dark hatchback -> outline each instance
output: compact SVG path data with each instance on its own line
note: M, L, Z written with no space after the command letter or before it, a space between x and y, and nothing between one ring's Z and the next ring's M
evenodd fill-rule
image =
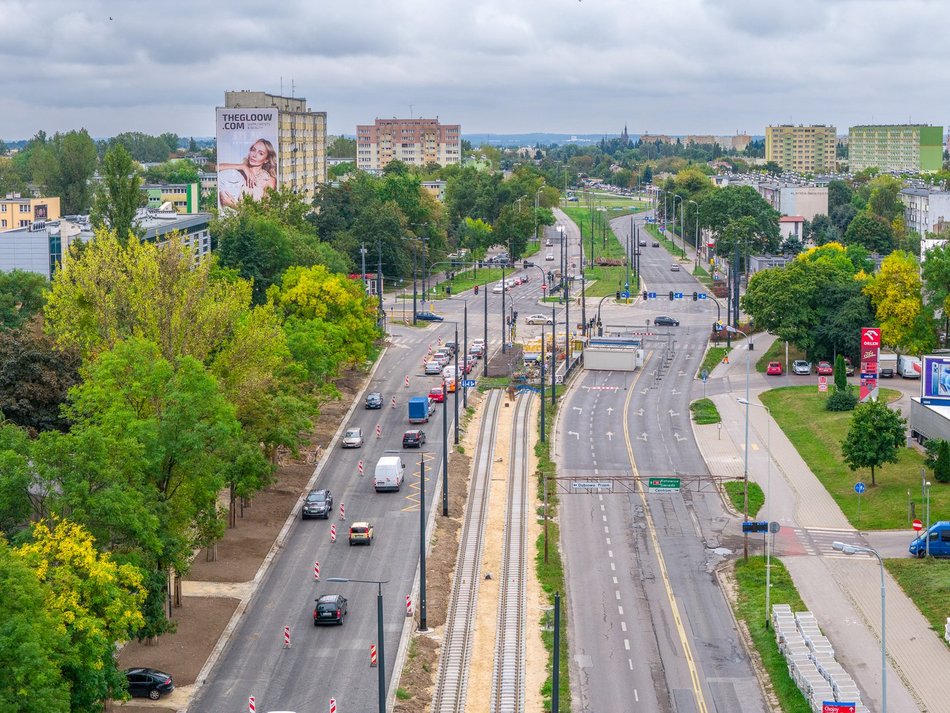
M331 624L343 625L347 611L347 600L342 595L336 594L328 594L320 597L316 600L316 605L313 612L314 625Z
M424 431L417 429L405 431L402 442L403 448L421 447L426 441L426 437Z
M668 316L657 316L654 320L654 326L679 326L679 321L672 318Z
M429 311L425 311L421 312L416 312L416 320L420 321L441 322L445 320L442 316Z
M366 396L365 403L365 409L378 409L382 408L382 398L381 393L377 392L371 392Z
M171 675L155 669L147 668L129 668L125 672L129 694L134 697L147 697L153 700L157 700L163 695L170 693L175 689Z
M333 501L332 495L329 490L323 489L316 489L309 492L302 508L302 519L317 518L328 519L332 509Z

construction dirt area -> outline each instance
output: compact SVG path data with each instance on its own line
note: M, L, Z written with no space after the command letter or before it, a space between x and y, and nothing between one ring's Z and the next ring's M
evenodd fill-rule
M145 666L173 672L177 690L157 702L139 699L109 706L124 713L171 713L186 708L193 692L195 681L237 607L248 593L256 574L352 402L360 392L367 377L364 372L353 372L336 383L342 398L324 405L307 447L297 459L283 457L273 483L238 510L236 528L228 529L214 552L199 551L183 583L181 605L172 611L177 630L149 642L128 642L119 654L119 667ZM439 647L446 617L457 555L459 533L466 505L474 451L477 443L483 396L473 390L469 395L470 417L463 417L464 437L459 451L451 453L449 469L449 517L436 517L427 564L427 580L448 586L430 586L427 598L428 633L413 633L404 670L399 675L395 711L428 712L438 665ZM507 401L498 427L482 573L493 573L492 580L481 580L474 648L469 689L480 693L468 696L467 711L488 710L497 612L497 590L504 522L513 401ZM527 639L526 710L542 710L541 688L546 676L547 654L540 639L545 602L532 565L527 573L528 634ZM537 471L533 447L538 404L534 406L531 423L530 473ZM537 518L529 518L528 542L533 546L542 531ZM532 480L530 508L537 512L537 493Z

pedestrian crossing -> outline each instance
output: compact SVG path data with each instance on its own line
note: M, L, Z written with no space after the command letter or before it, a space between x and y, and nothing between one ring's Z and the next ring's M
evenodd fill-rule
M832 544L836 541L864 546L868 544L864 537L855 529L787 527L782 529L776 536L774 542L775 554L781 556L799 556L803 555L820 556L831 559L845 558L850 556L834 550Z

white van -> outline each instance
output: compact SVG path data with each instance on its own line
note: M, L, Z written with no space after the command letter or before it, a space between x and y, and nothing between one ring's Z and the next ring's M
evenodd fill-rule
M897 372L902 378L919 379L921 375L921 363L919 357L908 355L898 355L897 366Z
M404 475L405 466L400 456L382 456L378 461L375 469L374 480L374 487L377 492L384 491L400 491Z

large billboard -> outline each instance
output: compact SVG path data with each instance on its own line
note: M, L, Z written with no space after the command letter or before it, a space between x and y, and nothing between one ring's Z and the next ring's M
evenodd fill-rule
M278 180L278 133L279 129L278 110L274 108L236 108L216 107L217 172L218 209L236 206L247 195L260 202L266 190L277 188Z
M929 405L950 406L950 356L922 356L921 361L922 374L921 383L922 389L921 402Z

